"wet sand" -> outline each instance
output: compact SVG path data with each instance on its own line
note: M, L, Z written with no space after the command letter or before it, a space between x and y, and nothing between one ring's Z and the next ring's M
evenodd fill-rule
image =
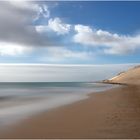
M85 100L69 105L56 109L52 110L52 111L28 118L22 122L12 127L12 129L8 128L4 131L0 131L0 138L58 138L56 139L63 138L103 138L140 138L140 86L124 86L121 87L102 92L95 94L90 94L89 99Z

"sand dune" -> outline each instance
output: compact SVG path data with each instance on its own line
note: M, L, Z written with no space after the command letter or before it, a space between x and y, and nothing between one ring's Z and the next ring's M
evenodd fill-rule
M136 66L136 67L129 69L128 71L119 73L118 75L108 80L105 80L105 82L109 82L113 83L111 82L116 83L128 84L135 85L140 85L140 66Z

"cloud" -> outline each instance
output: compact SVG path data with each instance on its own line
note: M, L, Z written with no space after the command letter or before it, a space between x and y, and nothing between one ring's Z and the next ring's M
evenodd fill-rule
M47 30L52 31L60 35L61 34L62 35L68 33L70 30L70 25L68 24L63 23L60 19L61 18L53 18L55 19L50 18L50 12L47 7L46 3L35 2L29 1L1 1L0 4L0 10L1 8L0 17L0 55L3 56L7 55L12 56L17 55L21 55L25 53L30 52L35 48L42 47L46 47L50 46L55 45L55 40L51 41L48 38L47 34L43 35L38 32L43 32L44 28L44 27L39 26L37 27L32 25L32 22L39 20L43 18L48 19L48 23Z
M47 58L46 56L42 58L44 59L41 60L45 61L49 60L50 61L58 61L68 59L75 59L84 60L89 59L94 55L90 52L86 51L79 51L81 52L77 51L71 50L64 47L60 47L59 46L55 47L50 47L46 48L47 50L46 49L47 54Z
M20 55L26 52L26 53L31 51L31 48L27 47L24 46L24 47L17 44L6 43L4 42L0 42L0 55L3 56L9 56Z
M49 18L50 16L50 12L47 5L36 5L36 8L35 6L37 13L37 15L35 19L33 20L39 20L41 18Z
M39 6L38 3L29 1L1 1L0 4L0 11L1 9L0 16L0 42L7 42L16 44L20 44L22 46L36 47L41 46L46 46L52 44L46 36L44 37L37 33L34 26L31 25L33 20L34 19L44 13L44 15L45 16L47 16L46 7L47 6Z
M59 35L69 34L68 33L70 32L71 26L70 24L67 24L63 22L62 21L61 19L57 17L57 18L52 19L52 18L48 20L48 25L44 26L45 25L41 26L43 25L37 26L36 27L36 31L40 33L46 32L50 31L50 30L55 32Z
M76 33L73 38L74 42L95 47L103 47L103 49L104 53L113 54L126 54L131 53L138 49L140 46L140 35L132 36L118 35L120 34L110 33L110 32L99 29L99 30L94 29L94 31L91 27L82 25L75 25L74 29L76 32Z
M16 0L18 1L14 0L8 0L6 1L15 7L24 9L27 8L25 9L30 9L29 2L25 1L18 0L20 1ZM31 8L32 8L32 7L31 6Z
M92 46L97 48L100 47L103 53L110 54L118 54L116 55L133 53L140 48L140 35L130 36L113 33L100 29L99 30L89 27L91 26L77 25L72 25L68 24L63 21L58 17L53 18L50 16L50 12L48 7L45 3L29 1L0 1L0 11L1 9L0 16L0 55L10 55L23 54L22 52L29 52L29 47L31 51L34 48L43 47L47 47L47 51L50 56L58 59L79 58L77 59L88 58L93 54L86 51L73 51L64 47L59 47L59 49L52 46L58 45L59 38L53 34L49 35L51 31L57 35L65 35L69 33L74 30L75 34L72 36L74 42L84 45ZM33 25L32 23L43 18L49 22L45 25ZM68 43L71 41L70 39Z
M63 23L60 19L61 18L53 18L55 19L50 19L48 22L48 27L54 31L55 32L59 34L63 34L61 35L69 33L70 29L70 25L68 24Z

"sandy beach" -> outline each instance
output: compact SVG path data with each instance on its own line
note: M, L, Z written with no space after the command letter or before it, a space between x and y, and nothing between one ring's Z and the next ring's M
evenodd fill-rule
M95 94L91 94L89 99L82 101L63 107L54 110L28 119L21 123L14 126L12 130L3 132L0 132L0 138L140 138L140 93L139 95L140 89L138 86L124 86L121 87Z
M25 119L25 120L10 127L12 128L6 127L9 129L2 129L0 132L0 138L52 138L56 139L65 138L80 138L78 139L87 138L140 138L140 86L139 88L140 82L140 67L136 67L131 69L116 76L115 77L103 82L113 83L117 83L121 86L104 91L90 94L88 99L82 100L75 103L54 109Z

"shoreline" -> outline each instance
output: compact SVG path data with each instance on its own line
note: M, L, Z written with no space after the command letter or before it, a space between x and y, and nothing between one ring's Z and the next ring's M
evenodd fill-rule
M140 138L140 94L139 96L140 88L137 86L132 86L128 86L118 87L106 91L102 91L99 93L93 93L89 94L89 98L72 104L60 107L61 108L51 110L51 111L34 116L32 118L28 118L22 122L14 126L12 130L5 132L0 132L0 138L53 138L57 139L62 138Z
M38 100L38 98L34 98L33 100L32 96L28 101L27 99L29 98L22 98L19 100L10 100L1 104L0 115L0 121L2 122L0 128L1 131L4 127L10 127L23 121L24 119L35 116L44 112L52 111L52 110L61 108L61 107L73 104L74 103L85 100L85 99L89 98L89 96L92 91L97 92L104 91L115 87L116 86L112 86L103 84L97 84L92 83L93 85L92 89L86 87L84 81L84 85L80 87L78 87L78 90L73 92L70 92L71 94L60 94L59 97L56 98L55 96L51 98L46 98L44 95L44 99L42 96L38 96L39 98L41 100ZM65 89L64 91L67 91L69 93L69 87L65 87L68 88L67 90ZM60 91L59 88L55 91L59 93L61 90ZM90 83L85 83L88 84ZM97 85L97 90L96 88ZM99 85L99 89L98 87ZM63 89L62 91L63 93Z
M113 82L109 80L105 80L101 81L94 82L96 83L107 84L116 85L129 86L131 84L121 83L117 82Z
M58 109L64 106L70 105L77 102L82 101L88 98L89 98L90 93L94 90L94 93L97 92L103 91L114 88L117 86L107 85L103 84L103 87L102 84L95 84L89 85L88 89L86 84L90 84L85 82L83 83L85 84L80 87L75 87L79 89L76 91L72 91L68 86L67 89L62 89L62 92L66 91L64 92L67 94L60 94L50 97L46 98L47 96L42 97L41 95L37 97L40 97L38 98L33 98L29 96L25 98L21 98L20 100L17 100L13 98L13 100L10 100L1 104L0 115L0 120L2 123L0 129L1 130L6 126L6 128L8 124L11 127L13 125L21 122L25 120L24 119L35 116L44 112L50 112L51 110ZM58 87L57 91L55 88L55 92L56 92L60 93L61 89L60 91ZM68 95L67 93L68 91Z

